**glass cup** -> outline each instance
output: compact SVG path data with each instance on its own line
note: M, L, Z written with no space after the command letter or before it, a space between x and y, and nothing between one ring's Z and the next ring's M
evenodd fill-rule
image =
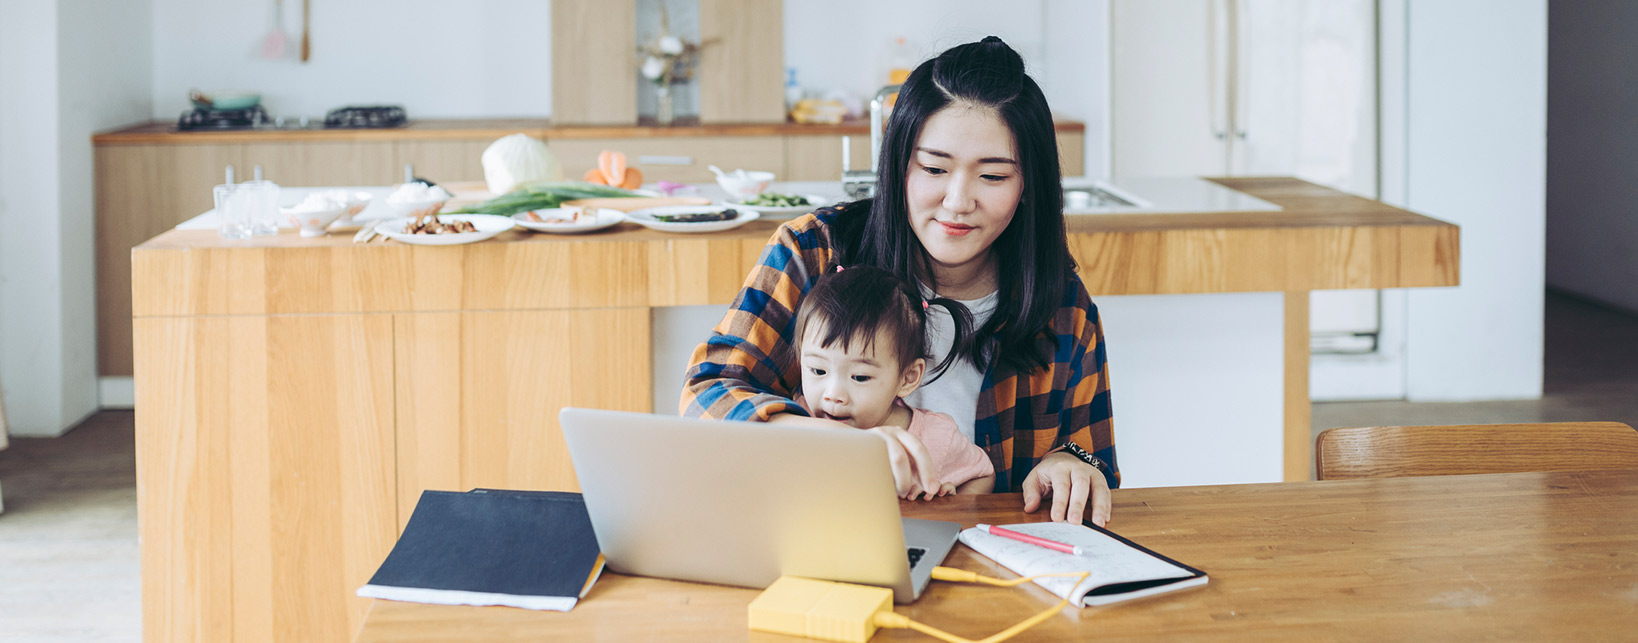
M221 237L227 239L245 239L252 236L249 216L251 208L247 207L247 193L243 192L237 184L214 185L213 192L218 229Z
M238 190L244 194L248 210L248 222L251 234L255 236L269 236L278 234L280 214L278 210L278 202L280 187L274 182L263 180L255 180L239 184Z

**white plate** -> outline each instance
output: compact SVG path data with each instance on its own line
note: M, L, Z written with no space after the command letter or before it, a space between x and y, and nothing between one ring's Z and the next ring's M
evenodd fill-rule
M545 222L529 221L527 212L515 214L511 217L519 227L541 232L571 234L588 232L608 228L626 219L624 213L618 210L607 208L598 208L595 217L583 217L578 221L573 223ZM555 212L562 209L550 209L548 210L538 210L535 212Z
M515 221L506 217L483 214L442 214L438 215L439 222L469 221L474 224L477 232L433 235L427 234L407 234L402 231L414 220L410 217L402 217L384 220L376 228L377 233L403 243L421 245L453 245L477 242L492 238L513 228Z
M833 205L841 200L828 198L817 195L794 195L800 196L808 200L811 205L777 207L773 206L750 205L742 203L738 198L732 198L723 202L729 206L738 209L745 209L754 210L766 215L776 215L805 214L826 206Z
M719 212L730 207L721 205L707 205L705 206L667 206L635 210L626 214L629 220L658 231L686 233L698 233L720 231L734 228L759 218L760 213L755 210L737 210L739 215L733 219L721 221L686 222L667 222L656 219L654 215L668 215Z

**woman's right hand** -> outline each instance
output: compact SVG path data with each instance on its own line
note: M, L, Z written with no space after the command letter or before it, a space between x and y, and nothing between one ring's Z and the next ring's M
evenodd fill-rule
M900 426L880 426L868 430L884 439L888 446L889 460L893 473L898 496L904 499L930 499L940 494L941 486L936 464L921 440Z

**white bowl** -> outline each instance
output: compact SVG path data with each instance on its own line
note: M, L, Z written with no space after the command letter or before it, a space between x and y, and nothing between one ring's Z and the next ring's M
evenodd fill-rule
M354 217L368 206L374 195L368 192L360 191L350 191L346 193L346 201L347 207L341 219L342 223L351 223Z
M381 218L406 217L412 217L438 213L452 196L445 188L438 186L432 188L424 193L428 198L414 201L396 200L392 198L411 184L401 184L394 187L393 191L379 201L384 208Z
M383 218L407 217L411 218L429 214L435 214L441 211L448 199L433 200L409 202L392 202L383 200L384 212Z
M326 228L349 210L347 206L317 210L300 211L289 208L281 208L281 213L298 229L301 237L317 237L326 235Z
M718 183L730 196L742 198L756 195L767 189L775 177L775 173L763 171L744 171L744 178L740 178L737 172L725 173L717 178Z

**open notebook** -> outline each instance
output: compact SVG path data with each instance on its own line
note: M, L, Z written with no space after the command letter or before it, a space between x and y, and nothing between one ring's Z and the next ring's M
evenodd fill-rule
M1055 594L1086 606L1103 605L1207 584L1208 577L1205 573L1154 552L1107 530L1088 523L1084 526L1062 523L1041 522L1001 526L1009 530L1081 547L1084 555L1067 554L970 528L961 531L959 541L1022 576L1052 573L1088 571L1090 575L1077 585L1073 576L1036 579L1035 583Z

